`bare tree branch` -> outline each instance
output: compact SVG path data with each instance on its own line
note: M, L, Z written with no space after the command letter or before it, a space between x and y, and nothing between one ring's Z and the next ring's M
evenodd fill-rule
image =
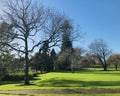
M21 50L14 47L13 46L13 45L7 43L1 42L0 43L2 45L7 46L16 51L24 53L25 52Z

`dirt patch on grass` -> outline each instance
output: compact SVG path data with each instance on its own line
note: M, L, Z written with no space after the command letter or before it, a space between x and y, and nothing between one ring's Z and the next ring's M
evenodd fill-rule
M109 94L120 93L120 89L113 89L115 90L111 89L111 90L106 89L104 90L27 90L13 91L0 91L0 94L22 94L20 95L29 94Z

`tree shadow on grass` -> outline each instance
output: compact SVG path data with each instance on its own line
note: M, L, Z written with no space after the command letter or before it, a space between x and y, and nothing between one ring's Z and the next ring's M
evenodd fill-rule
M120 86L120 82L118 81L86 81L72 80L57 80L56 78L52 78L52 79L45 81L40 82L40 85L38 86L47 87L54 87L52 86L57 87L88 87L99 86L103 87L101 86Z
M20 84L24 82L21 81L0 81L0 85L4 85L11 84Z
M0 85L5 85L12 84L16 84L18 86L26 86L24 84L24 80L20 81L14 81L11 80L7 81L0 81ZM34 79L29 79L33 81L33 82L37 80L42 80L40 78L36 77L32 78ZM29 85L36 85L32 83L32 84Z

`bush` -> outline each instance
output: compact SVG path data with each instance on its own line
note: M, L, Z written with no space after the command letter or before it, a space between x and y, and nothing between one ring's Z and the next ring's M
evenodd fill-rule
M3 81L23 81L24 79L24 74L13 74L9 75L6 75L0 79ZM35 73L34 74L30 74L29 77L29 79L33 79L33 77L37 76Z
M24 80L24 76L22 75L5 75L2 79L1 77L2 81L19 81Z
M7 74L9 73L5 70L7 69L3 67L1 68L0 69L0 81L1 79L2 78Z

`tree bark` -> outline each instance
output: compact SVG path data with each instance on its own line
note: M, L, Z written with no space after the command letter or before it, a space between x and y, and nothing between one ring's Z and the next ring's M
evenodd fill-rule
M106 71L107 71L107 64L106 63L101 61L101 65L103 66L103 70Z
M100 57L99 59L100 60L102 67L103 65L103 70L106 71L107 71L107 64L105 58L103 58L103 61Z
M107 71L107 67L108 66L104 65L104 71Z
M117 65L115 65L115 68L117 72Z
M104 64L103 62L104 66L104 71L107 71L107 64L104 56L103 60L104 58Z
M29 81L29 72L28 74L29 70L29 59L28 54L29 56L28 51L28 42L26 37L25 39L25 71L24 69L25 73L24 80L24 85L29 85L30 84Z

